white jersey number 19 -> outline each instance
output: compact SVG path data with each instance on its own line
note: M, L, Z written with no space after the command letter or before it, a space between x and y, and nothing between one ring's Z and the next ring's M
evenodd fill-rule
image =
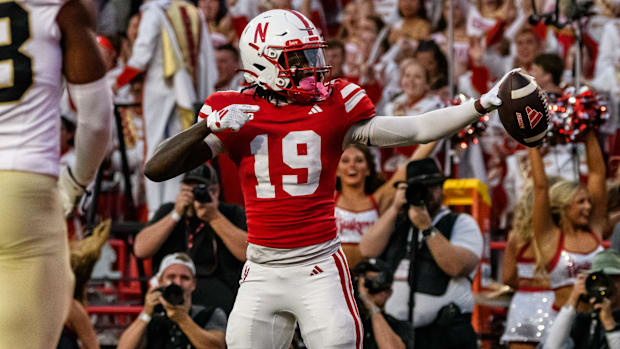
M308 174L306 183L299 183L298 175L282 175L282 182L283 190L293 196L311 195L316 191L319 185L320 175L322 169L321 160L321 138L316 132L309 130L304 131L294 131L287 134L282 140L282 152L283 162L291 168L296 169L307 169ZM251 151L254 156L254 170L258 185L256 186L257 198L275 198L275 186L272 184L269 172L269 160L268 135L258 135L251 142ZM300 146L305 147L303 154L299 154Z

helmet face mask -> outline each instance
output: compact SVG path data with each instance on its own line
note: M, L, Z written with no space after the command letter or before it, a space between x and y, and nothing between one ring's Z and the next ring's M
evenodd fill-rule
M284 96L291 101L299 103L308 103L326 98L328 93L323 81L329 81L331 77L331 67L326 65L323 53L323 49L326 45L318 31L306 17L296 11L286 10L273 10L262 13L249 22L241 36L239 44L243 66L244 76L248 85L256 85L266 90L273 91Z
M278 76L287 80L289 84L281 89L286 92L289 98L297 102L304 103L308 103L322 98L322 93L319 83L322 87L325 80L329 81L331 78L331 67L326 65L323 53L323 45L314 45L309 48L284 48L278 60L280 66Z

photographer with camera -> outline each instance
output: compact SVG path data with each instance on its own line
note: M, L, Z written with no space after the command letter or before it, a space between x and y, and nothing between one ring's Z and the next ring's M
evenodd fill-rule
M364 235L360 244L361 254L366 257L379 256L388 263L394 272L393 294L385 305L386 312L401 320L408 320L415 328L415 348L477 348L477 337L471 325L471 314L474 305L471 282L483 251L483 239L476 221L468 214L455 214L442 205L444 177L433 159L427 158L411 162L406 166L407 182L398 184L393 204Z
M410 323L406 321L399 320L384 312L385 304L392 294L393 273L388 264L378 259L373 259L366 261L360 262L353 271L356 281L354 285L356 289L356 298L364 330L363 349L370 349L380 348L384 349L397 348L413 348L414 342L414 330Z
M597 253L594 257L591 270L587 273L579 274L567 301L558 314L544 344L544 349L570 349L574 348L611 349L620 349L620 255L616 250L608 249ZM580 303L590 304L590 312L577 312Z
M144 307L141 313L123 333L118 342L117 349L135 349L139 348L158 349L195 349L225 349L225 332L227 321L226 315L222 309L213 307L205 307L191 304L192 293L196 288L196 269L190 257L184 253L175 253L166 256L162 261L156 277L158 285L150 289L145 296Z
M241 206L219 201L220 188L216 172L212 166L204 164L188 172L183 177L181 189L175 203L166 203L159 208L148 226L138 233L134 246L134 253L139 258L152 258L153 270L157 269L164 256L176 252L185 252L190 255L197 268L197 289L193 296L194 303L221 307L228 315L231 311L239 285L238 281L246 258L247 237L245 212Z

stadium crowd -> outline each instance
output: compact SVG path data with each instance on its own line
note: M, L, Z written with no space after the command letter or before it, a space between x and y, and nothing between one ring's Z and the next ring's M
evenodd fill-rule
M525 148L507 135L494 111L470 130L429 144L386 149L356 144L346 146L336 169L335 219L350 271L364 328L363 348L477 348L483 340L471 325L475 301L472 285L492 241L506 241L505 249L492 252L493 279L511 287L512 303L506 306L505 320L492 341L511 348L572 347L620 348L620 289L613 288L620 271L620 257L606 250L605 239L620 252L620 204L620 2L615 0L575 1L570 14L548 21L557 1L548 0L93 0L97 8L97 41L107 69L106 79L113 93L116 116L113 140L88 197L66 218L73 255L85 256L83 245L99 235L92 232L96 222L142 222L132 235L115 232L128 251L100 238L91 258L71 259L78 281L71 311L58 348L117 346L121 348L162 347L223 348L226 323L245 272L247 224L235 160L223 153L193 171L161 183L145 178L145 164L162 141L194 125L203 102L214 91L242 90L245 86L238 44L244 28L256 15L271 9L295 9L311 20L326 40L325 61L331 68L331 77L360 85L375 105L377 115L412 116L463 102L459 95L478 99L513 67L532 76L549 97L551 107L573 103L567 117L580 130L564 137L551 132L541 148ZM445 180L475 178L487 187L492 209L488 227L443 205ZM145 276L151 278L146 294L105 296L123 282L110 268L125 252L147 262ZM140 312L120 325L125 333L101 330L107 315L89 315L93 327L82 325L90 304L144 306ZM67 92L62 100L61 166L71 166L75 161L76 109ZM597 270L611 277L611 297L586 297L586 274ZM580 320L575 311L596 313L601 322L595 336L578 326L570 340L571 323ZM425 194L422 206L413 204L407 187L416 184ZM172 282L183 287L178 304L168 292ZM129 265L120 278L135 278L140 275ZM305 347L298 330L290 347ZM87 263L94 274L77 272ZM583 102L582 111L569 97ZM594 97L599 109L588 107ZM558 29L560 21L571 23Z

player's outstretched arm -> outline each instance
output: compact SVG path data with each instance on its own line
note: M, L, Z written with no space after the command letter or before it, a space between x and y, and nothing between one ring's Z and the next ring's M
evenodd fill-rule
M202 120L186 130L166 140L159 145L155 151L154 155L146 162L145 169L145 173L146 177L153 181L159 182L168 180L199 166L212 157L212 153L210 148L204 141L205 137L211 133L211 129L207 127L206 120Z
M345 143L361 143L374 146L385 147L403 146L421 143L428 143L452 134L469 124L482 115L475 109L473 100L460 105L436 110L416 116L376 116L367 122L359 123L350 128L345 139Z
M477 100L471 100L463 104L436 110L419 115L411 116L376 116L368 121L357 124L350 128L345 139L345 143L362 143L368 145L384 147L402 146L420 143L427 143L452 135L474 121L479 117L499 107L502 103L498 96L499 87L505 78L515 70L505 75L492 89Z

